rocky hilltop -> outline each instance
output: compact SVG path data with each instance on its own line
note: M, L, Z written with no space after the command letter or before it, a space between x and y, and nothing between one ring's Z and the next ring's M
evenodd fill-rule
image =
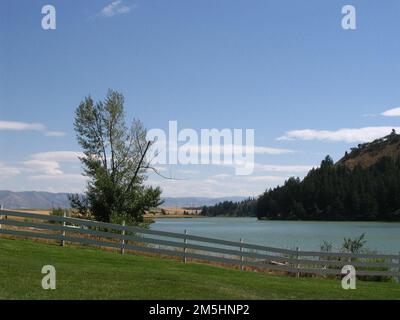
M391 134L382 138L373 141L369 143L360 144L356 147L352 148L350 153L346 152L343 158L339 160L336 164L339 165L343 165L351 169L358 165L359 165L363 168L367 168L375 164L385 157L396 158L400 157L400 134L396 134L394 129Z

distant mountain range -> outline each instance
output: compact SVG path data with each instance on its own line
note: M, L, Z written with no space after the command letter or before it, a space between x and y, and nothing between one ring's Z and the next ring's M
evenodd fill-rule
M55 193L36 191L32 191L16 192L4 190L0 190L0 203L4 208L13 209L44 209L61 207L62 208L69 208L70 206L68 199L68 193ZM218 198L204 197L165 197L163 207L198 207L206 205L209 206L224 201L241 201L247 198L245 197L222 197Z

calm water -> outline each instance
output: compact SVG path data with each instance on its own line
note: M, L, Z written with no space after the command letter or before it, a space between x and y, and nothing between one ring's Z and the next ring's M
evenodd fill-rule
M340 247L344 237L355 237L365 233L367 242L365 247L384 253L396 253L400 252L400 223L362 222L310 222L288 221L259 221L255 218L178 218L174 219L170 218L162 218L157 220L151 225L151 229L158 230L183 233L186 228L189 234L205 236L215 238L237 241L242 237L245 242L283 248L293 249L298 246L302 250L319 250L321 243L325 240L331 242L334 246L336 250Z

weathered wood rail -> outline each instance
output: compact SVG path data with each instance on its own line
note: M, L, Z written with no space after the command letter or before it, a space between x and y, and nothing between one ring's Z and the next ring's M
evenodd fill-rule
M189 259L207 261L238 266L242 269L249 267L295 274L340 275L342 267L350 264L356 268L357 276L388 277L393 277L398 280L400 279L400 255L378 254L356 254L336 252L322 252L291 250L246 243L242 241L236 242L193 235L151 230L142 228L62 216L47 215L23 212L0 210L0 234L28 238L35 238L59 241L61 245L73 243L117 249L123 254L126 250L164 255L179 258L186 262Z

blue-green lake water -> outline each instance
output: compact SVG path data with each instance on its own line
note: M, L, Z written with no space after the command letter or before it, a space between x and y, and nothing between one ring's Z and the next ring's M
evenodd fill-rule
M365 232L367 242L364 247L383 253L396 253L400 252L400 223L366 222L326 222L292 221L259 221L255 218L159 218L151 225L151 229L158 230L183 233L186 228L189 234L228 240L237 241L242 237L246 243L258 244L275 247L293 249L298 246L301 250L314 250L319 251L321 243L325 240L333 244L335 251L339 249L345 237L349 237L353 238Z

